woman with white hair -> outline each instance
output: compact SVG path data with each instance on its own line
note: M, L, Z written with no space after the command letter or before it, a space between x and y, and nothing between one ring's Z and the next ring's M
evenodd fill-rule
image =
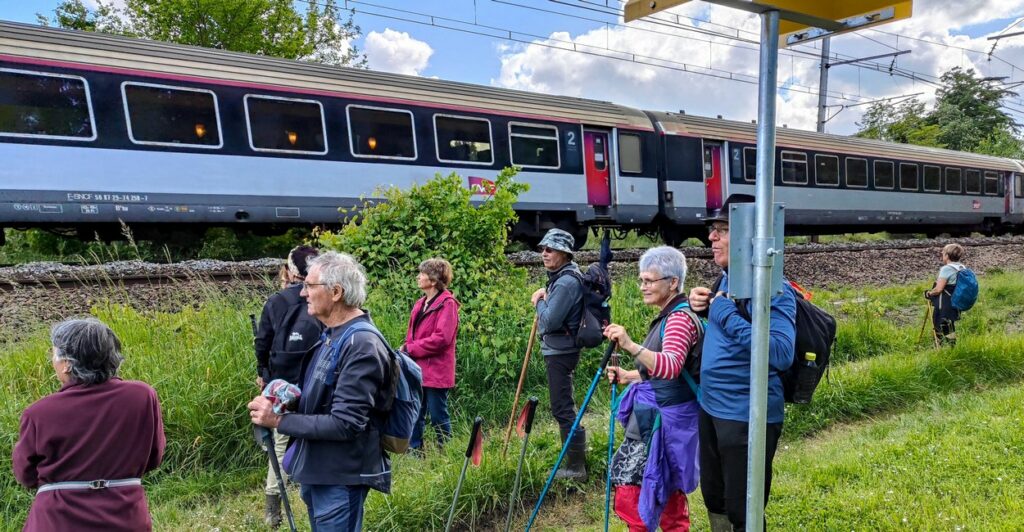
M621 324L609 324L604 335L633 357L637 369L628 371L616 366L608 366L608 376L613 382L631 383L623 395L617 417L625 428L625 439L610 464L615 493L614 511L634 531L656 530L660 526L663 531L687 531L690 523L686 495L698 486L697 450L699 446L697 388L693 375L700 375L693 362L698 361L703 326L698 317L690 311L683 291L687 270L685 256L675 248L663 246L649 249L639 261L639 284L644 303L659 310L642 343L634 342Z
M152 524L140 477L160 465L166 443L156 391L144 382L122 380L117 374L122 358L120 341L110 328L97 319L69 319L51 328L51 363L61 384L59 391L38 400L27 408L21 418L19 439L13 450L13 470L18 483L38 490L24 527L26 531L78 530L152 530Z

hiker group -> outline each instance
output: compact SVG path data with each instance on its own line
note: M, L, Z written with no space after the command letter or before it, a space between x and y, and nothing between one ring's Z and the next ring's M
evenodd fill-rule
M610 244L606 235L598 262L583 273L574 260L574 239L568 232L552 228L538 244L548 281L529 298L536 316L506 436L506 446L536 333L546 369L550 413L559 426L562 448L526 526L529 531L553 481L587 479L587 433L580 424L600 380L610 382L612 401L607 454L605 529L612 511L632 530L686 531L691 527L687 495L700 487L713 532L745 530L751 366L751 323L749 301L729 297L729 205L754 199L735 194L706 219L713 260L722 271L713 285L685 290L688 268L683 252L664 245L647 250L639 259L639 294L657 313L645 331L628 330L611 317ZM313 531L360 530L368 490L391 491L391 453L423 453L429 424L435 446L444 446L453 434L447 401L454 386L460 304L451 292L452 265L438 257L420 263L415 283L423 295L412 305L404 341L394 350L364 308L368 282L362 266L349 255L300 246L289 253L280 291L269 298L258 321L253 318L257 395L248 404L249 418L269 458L263 516L270 527L295 526L285 481L297 482ZM25 410L12 462L19 483L39 490L25 526L27 530L107 529L139 530L152 528L140 477L161 463L165 442L160 406L151 386L118 378L121 342L105 324L89 319L60 322L51 332L53 366L62 383L61 392L43 398ZM785 402L807 403L828 365L836 321L809 302L809 295L787 281L770 302L769 369L763 502L767 506L772 480L772 464L782 431ZM977 297L977 280L960 262L965 250L953 243L942 250L944 263L935 286L924 294L933 303L936 338L955 343L955 322ZM574 402L574 379L583 349L608 344L582 403ZM522 413L526 433L505 529L511 524L536 398L531 398ZM481 420L477 418L466 454L467 465L480 450ZM97 416L65 420L69 408L94 412ZM95 498L96 490L118 490L119 497ZM110 446L109 434L131 438ZM448 523L450 528L456 505L453 501ZM615 431L624 431L617 446ZM92 419L106 423L99 430Z

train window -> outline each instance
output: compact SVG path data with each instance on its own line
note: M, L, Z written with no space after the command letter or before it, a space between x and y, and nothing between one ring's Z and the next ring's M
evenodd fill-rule
M998 180L999 182L999 173L992 171L986 171L984 174L984 195L998 195L999 191Z
M816 184L826 186L839 186L839 160L837 156L823 155L815 155L815 180Z
M807 184L807 155L803 153L787 151L781 151L782 182L789 184Z
M0 69L0 136L17 137L43 137L68 140L89 141L97 139L88 85L85 78L36 72Z
M894 167L892 162L884 161L874 161L874 187L877 189L894 189Z
M620 171L624 173L643 173L642 161L641 138L638 134L624 133L620 132L618 136L619 163Z
M962 173L960 169L956 168L945 168L945 189L947 193L961 193L962 189L961 177Z
M867 187L868 173L868 165L866 159L858 158L846 158L846 186L856 188L863 188Z
M923 170L924 184L924 190L931 192L940 192L942 185L941 170L938 166L925 165Z
M356 157L373 158L402 159L415 160L417 156L414 128L414 119L412 113L406 110L378 108L348 105L346 109L348 117L350 148L352 155Z
M1017 173L1019 174L1014 174L1015 186L1015 196L1018 198L1024 198L1024 175Z
M222 146L218 107L216 95L209 90L129 82L121 84L127 120L129 137L132 142L138 144L194 147L216 149Z
M434 114L435 138L438 161L487 165L494 163L492 146L491 123L485 119Z
M756 181L756 148L752 147L746 147L743 149L744 163L744 173L743 175L745 180L752 183Z
M523 167L546 168L560 168L560 163L558 131L556 127L537 124L531 124L509 123L509 133L512 164Z
M304 100L247 94L244 98L248 128L250 147L255 151L288 153L327 154L327 147L323 111L321 102L310 100Z
M965 192L969 194L980 194L982 189L981 172L980 170L969 170L966 171L965 188Z
M916 191L919 189L918 168L916 164L901 163L900 166L900 181L899 179L900 190L907 191Z

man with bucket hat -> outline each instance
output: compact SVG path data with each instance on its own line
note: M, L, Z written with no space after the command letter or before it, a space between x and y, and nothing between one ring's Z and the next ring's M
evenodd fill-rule
M729 299L729 208L731 204L755 202L754 196L735 194L729 196L720 209L709 212L704 220L708 228L714 262L724 270L712 288L694 287L689 294L691 309L708 319L701 358L701 410L699 414L700 464L701 488L712 532L728 532L745 529L751 362L751 332L749 301ZM772 476L772 463L782 429L784 413L783 386L779 375L793 363L795 343L796 295L786 282L782 294L772 298L770 308L768 410L765 448L764 505L768 501Z
M576 409L573 399L573 375L580 358L580 349L575 342L583 314L583 294L582 273L573 259L574 237L566 231L555 228L549 230L538 245L548 277L547 287L538 289L533 295L531 301L536 308L538 323L537 331L541 339L541 351L546 363L551 412L559 425L563 444L568 436L576 416ZM555 477L585 481L586 433L582 426L576 430L567 452L567 458Z

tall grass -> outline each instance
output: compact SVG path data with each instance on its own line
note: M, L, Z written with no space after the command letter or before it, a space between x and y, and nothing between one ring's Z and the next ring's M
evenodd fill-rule
M248 313L260 310L263 294L249 291L227 296L213 287L195 298L204 302L176 312L139 311L124 305L100 304L92 312L113 327L125 345L124 377L149 381L161 396L169 446L163 467L145 480L156 520L163 529L197 528L196 516L227 529L251 529L259 524L251 519L265 465L264 456L255 448L244 405L256 392ZM981 302L960 323L961 340L956 348L939 350L916 344L924 284L884 289L819 291L814 301L839 316L841 349L829 382L821 386L811 406L789 408L785 434L790 443L834 425L888 415L955 393L1024 381L1024 339L1017 324L1024 281L1013 273L984 276ZM489 440L483 467L469 471L458 511L459 526L470 528L501 522L511 485L518 443L512 442L506 459L497 450L504 431L532 317L528 296L540 284L519 278L495 281L496 296L488 309L474 308L473 312L491 312L489 326L459 331L458 384L452 404L458 436L443 452L430 452L423 460L396 456L393 495L371 495L367 509L368 530L427 530L442 527L461 462L468 417L485 416ZM48 339L42 327L30 336L6 343L0 366L0 469L10 472L10 452L18 431L18 417L27 404L58 388L47 360ZM558 436L547 410L543 361L536 346L524 394L541 396L540 418L527 457L523 486L526 512L558 450ZM593 483L578 487L588 493L599 492L608 409L608 386L600 385L585 423L591 436L589 463ZM636 338L641 338L654 311L642 305L634 279L629 276L615 285L614 316ZM376 288L368 301L374 319L396 347L401 342L411 302L389 297L389 290ZM32 497L7 474L0 476L0 521L13 528L22 522ZM577 370L576 393L579 401L596 371L599 348L585 353ZM224 520L211 516L223 509L228 517ZM115 293L112 299L123 300L131 294ZM562 485L554 496L567 493Z

